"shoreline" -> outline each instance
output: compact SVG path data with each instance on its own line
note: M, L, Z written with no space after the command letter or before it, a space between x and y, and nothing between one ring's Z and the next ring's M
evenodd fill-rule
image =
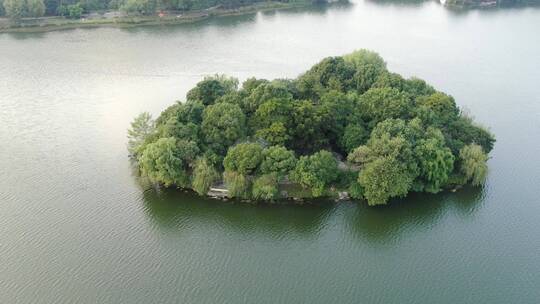
M205 195L198 194L194 189L189 187L185 188L179 187L171 189L174 191L188 192L195 196L216 201L235 202L239 202L251 204L270 204L293 205L303 205L312 203L314 201L325 201L335 203L357 203L368 204L365 198L352 198L348 189L334 187L326 190L323 195L316 197L310 194L310 190L306 188L302 188L300 185L293 183L280 184L279 188L280 196L274 199L269 200L250 198L230 197L227 188L221 183L218 185L213 185ZM445 194L456 193L467 185L451 184L444 188L439 192L435 193L421 192L413 192L417 194L428 195ZM399 200L399 198L393 200Z
M295 3L271 2L259 3L232 9L211 9L188 12L183 14L177 15L178 12L166 12L169 14L161 17L157 15L147 16L126 16L109 18L81 19L74 20L61 17L47 17L23 19L19 23L15 24L7 18L0 18L0 34L21 32L26 33L39 33L81 28L95 28L102 27L127 28L141 26L147 26L170 25L192 23L205 20L214 17L237 16L260 12L298 8L313 6L312 2L307 2Z

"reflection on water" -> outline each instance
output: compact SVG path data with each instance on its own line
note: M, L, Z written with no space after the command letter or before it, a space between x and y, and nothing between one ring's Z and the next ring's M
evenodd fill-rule
M321 231L340 225L347 228L345 232L374 243L383 243L399 241L404 234L411 233L415 234L420 231L432 229L446 216L455 212L465 218L472 220L481 203L482 189L475 187L467 187L455 193L447 192L433 195L427 194L413 194L402 200L397 200L386 206L370 207L361 202L347 202L319 201L302 205L288 204L252 204L243 202L223 201L201 197L191 192L174 189L161 189L149 188L144 191L144 209L147 215L158 228L172 232L176 231L181 234L183 230L195 226L212 227L231 231L254 237L267 237L275 239L300 237L305 238L316 237Z
M196 225L212 226L219 229L224 229L256 237L263 236L279 239L285 237L289 238L293 235L297 237L310 237L317 234L320 230L326 226L327 217L331 214L334 206L326 203L301 205L274 205L264 204L256 205L247 203L215 200L201 197L191 192L171 189L158 189L150 188L144 192L144 204L146 213L157 226L161 228L182 233L183 227Z
M161 35L178 33L178 31L186 32L195 31L200 31L202 25L210 28L214 27L222 29L225 28L232 28L240 26L244 26L248 23L252 23L256 22L258 17L271 18L277 17L282 15L291 17L309 14L310 15L323 16L330 11L336 12L352 8L353 4L340 3L336 3L331 5L316 5L304 7L269 10L238 15L224 16L218 16L212 17L198 21L185 23L164 25L154 25L120 28L123 31L131 33L153 33Z
M344 215L350 225L350 229L352 233L369 241L374 242L386 243L390 241L399 241L405 233L416 233L432 229L455 209L460 213L468 216L472 218L480 203L478 199L482 192L480 188L474 188L470 187L454 193L447 192L436 194L423 194L413 193L406 198L401 200L395 200L387 206L369 207L364 204L357 205L356 209Z
M27 33L21 32L8 32L6 33L0 33L0 35L6 35L16 40L23 40L38 39L43 38L48 34L45 32L31 32Z

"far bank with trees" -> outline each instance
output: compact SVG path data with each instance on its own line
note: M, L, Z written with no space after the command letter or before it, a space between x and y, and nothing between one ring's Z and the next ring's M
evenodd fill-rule
M269 1L261 0L204 0L200 1L190 0L0 0L0 31L21 30L33 31L44 30L50 30L73 27L82 27L106 25L114 25L121 26L181 23L200 20L211 16L230 15L242 14L260 10L276 9L338 2L347 3L347 0L273 0Z

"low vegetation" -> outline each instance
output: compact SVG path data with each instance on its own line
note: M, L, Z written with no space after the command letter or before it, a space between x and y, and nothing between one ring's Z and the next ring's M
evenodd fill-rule
M213 184L224 182L231 196L246 199L272 201L284 196L296 196L284 193L283 189L303 188L309 197L333 196L339 191L347 191L352 198L364 199L371 205L385 204L392 198L403 197L412 192L436 193L444 189L468 183L479 185L486 179L488 154L493 148L495 140L490 132L476 124L472 118L459 109L451 96L437 91L425 82L416 78L406 79L387 70L386 64L378 54L363 49L344 56L326 58L295 79L268 80L251 78L245 81L239 89L239 80L221 75L207 77L189 91L185 102L178 102L168 108L154 121L147 112L135 118L129 133L129 152L138 165L142 174L157 184L193 189L200 194L205 194Z

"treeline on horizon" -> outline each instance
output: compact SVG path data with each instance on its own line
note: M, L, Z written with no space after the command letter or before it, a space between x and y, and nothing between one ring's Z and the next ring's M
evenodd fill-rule
M540 0L446 0L445 4L446 6L455 7L469 8L480 7L485 4L494 2L498 6L526 5L529 4L536 4L540 3Z
M201 10L216 7L228 9L240 7L258 3L268 2L264 0L0 0L0 16L5 16L15 19L48 16L64 16L70 18L80 18L83 14L97 11L116 10L120 10L129 13L145 15L151 15L163 10L168 11L184 11ZM324 0L273 0L273 2L292 3L324 3L328 1Z
M444 189L470 183L474 185L482 184L487 174L488 153L492 150L495 140L491 133L475 123L471 117L457 107L453 97L436 90L424 81L416 78L406 79L387 70L386 64L378 54L364 49L344 56L326 58L295 79L270 80L250 78L238 89L238 80L222 75L207 77L189 91L185 102L178 102L167 109L154 121L148 113L143 113L134 120L128 133L130 154L137 163L141 173L156 184L192 189L204 196L215 183L224 182L231 197L272 201L282 197L282 185L297 185L304 189L309 197L334 196L339 191L347 191L354 199L366 199L370 205L386 204L390 198L406 196L411 191L436 193Z

